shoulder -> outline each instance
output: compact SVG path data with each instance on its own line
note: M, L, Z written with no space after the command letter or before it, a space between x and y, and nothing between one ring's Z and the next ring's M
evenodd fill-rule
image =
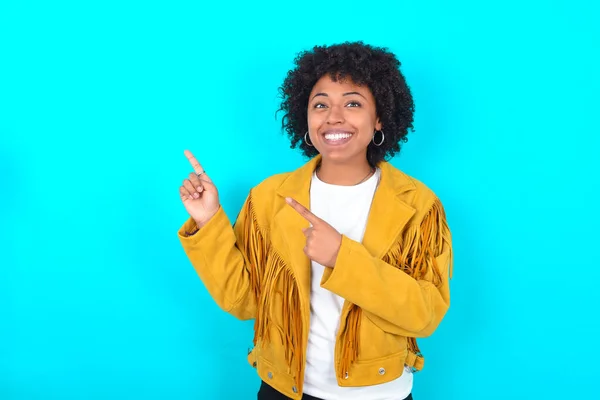
M439 198L432 188L422 181L408 174L389 163L382 167L387 169L393 183L394 188L398 194L399 199L416 210L416 214L426 215L433 207L441 206L441 202Z
M291 172L286 172L284 173L279 173L268 177L263 180L258 184L251 189L251 195L255 198L263 199L270 198L276 195L277 191L286 180L290 176Z
M318 158L314 158L294 170L275 174L268 177L252 188L251 195L262 200L272 199L282 194L293 196L299 193L303 193L309 186L309 183L314 172Z
M288 173L281 173L270 176L251 188L249 192L246 200L260 226L268 227L277 210L278 205L282 204L284 200L279 193L279 189L288 178L291 173L287 172Z
M252 188L250 192L249 197L258 218L262 223L268 224L270 219L283 207L288 207L284 197L291 197L304 196L310 189L310 182L319 158L315 157L294 170L275 174L268 177Z
M420 209L421 208L427 208L433 203L439 200L437 194L427 185L423 182L413 177L410 177L415 186L415 189L412 201L413 201L413 205Z

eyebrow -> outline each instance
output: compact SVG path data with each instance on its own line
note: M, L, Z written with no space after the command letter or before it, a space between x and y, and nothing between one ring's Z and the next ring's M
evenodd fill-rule
M358 95L366 99L367 98L360 93L355 91L352 92L347 92L343 94L343 96L356 95ZM321 93L316 93L313 97L313 99L318 96L328 97L328 95L327 93L319 92Z

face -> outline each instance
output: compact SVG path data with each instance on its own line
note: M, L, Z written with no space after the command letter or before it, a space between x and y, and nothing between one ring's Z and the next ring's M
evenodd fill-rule
M310 141L322 156L324 160L328 159L339 163L366 162L366 151L375 131L381 130L381 124L376 115L375 100L369 88L365 86L359 86L349 80L335 82L326 74L316 83L311 92L308 105L308 124Z

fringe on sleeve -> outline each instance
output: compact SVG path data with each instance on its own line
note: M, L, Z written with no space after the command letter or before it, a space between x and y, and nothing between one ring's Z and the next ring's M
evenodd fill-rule
M289 372L294 371L298 385L300 380L300 375L304 361L301 349L302 331L302 324L300 302L297 283L291 269L275 251L269 242L266 231L260 229L251 195L245 205L244 213L245 217L243 226L244 232L243 248L248 260L251 286L257 307L254 325L253 345L266 344L271 340L270 328L276 328L280 333L286 353L286 360ZM273 301L278 301L277 296L281 296L283 315L283 326L276 325L270 312Z
M450 245L451 241L450 232L443 207L437 198L420 224L409 228L401 236L401 240L392 247L381 260L403 271L415 279L419 280L428 279L439 288L443 283L442 272L436 262L435 257L439 256L443 249L447 248L451 251ZM343 344L341 359L340 372L342 379L358 357L360 323L362 315L360 307L352 304L342 336ZM415 338L409 337L408 342L408 350L416 356L409 358L415 361L409 367L416 369L423 364L423 358ZM451 279L453 265L452 254L450 254L449 276Z

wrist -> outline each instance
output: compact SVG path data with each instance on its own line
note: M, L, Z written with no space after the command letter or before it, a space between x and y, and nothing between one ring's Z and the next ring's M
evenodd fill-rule
M201 228L208 224L211 219L217 214L220 208L220 205L215 211L205 218L206 219L200 220L194 219L195 222L198 230L203 229Z
M201 229L202 229L203 225L204 227L208 221L209 220L205 221L194 220L196 225L196 229L195 230L196 232Z

